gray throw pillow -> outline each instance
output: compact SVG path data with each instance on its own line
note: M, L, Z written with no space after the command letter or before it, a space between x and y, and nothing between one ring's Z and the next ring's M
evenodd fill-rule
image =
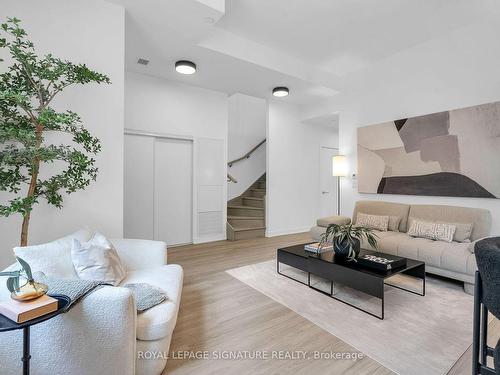
M397 216L389 216L388 230L391 231L399 232L399 226L401 221L401 217Z

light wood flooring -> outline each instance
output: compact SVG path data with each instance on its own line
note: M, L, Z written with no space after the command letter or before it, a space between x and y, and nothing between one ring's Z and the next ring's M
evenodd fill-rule
M274 259L278 247L310 241L309 233L268 238L259 238L234 242L224 241L171 248L168 252L168 262L182 265L185 273L184 286L178 319L170 349L171 353L178 357L169 359L164 374L238 374L304 374L311 375L334 374L373 374L380 375L393 373L372 359L366 356L360 360L304 359L242 359L236 360L212 358L217 355L241 352L256 355L257 350L270 356L278 351L307 351L311 357L315 351L357 353L357 350L289 309L230 276L224 270ZM449 373L453 375L470 374L470 349L457 362ZM492 341L500 336L500 323L492 321L490 330ZM211 359L180 358L185 351L209 356Z

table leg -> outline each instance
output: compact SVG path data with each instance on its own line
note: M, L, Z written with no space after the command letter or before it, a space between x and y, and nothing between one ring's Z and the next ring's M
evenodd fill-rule
M30 352L30 327L28 326L23 329L23 356L22 360L23 364L23 375L29 375L30 371L30 361L31 357Z

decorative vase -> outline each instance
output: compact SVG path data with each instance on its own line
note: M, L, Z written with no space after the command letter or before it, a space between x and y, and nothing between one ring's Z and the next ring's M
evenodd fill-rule
M38 298L47 293L48 289L48 285L34 281L26 281L26 283L15 290L11 294L11 298L18 301L29 301Z
M357 258L360 252L360 243L359 239L354 238L352 244L350 243L346 240L342 241L343 242L334 241L334 248L335 256L343 260L353 260ZM354 253L354 257L349 257L351 246Z

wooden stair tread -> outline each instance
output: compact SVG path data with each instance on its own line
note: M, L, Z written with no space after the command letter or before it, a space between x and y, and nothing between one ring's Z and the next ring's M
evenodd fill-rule
M252 188L254 189L250 189L251 191L262 192L266 192L266 189L256 188Z
M249 206L242 206L230 205L232 206L227 206L227 208L232 209L242 209L259 210L264 210L264 208Z
M259 226L257 227L233 227L233 231L238 232L244 231L257 230L261 230L267 228L264 226Z
M244 216L230 215L232 216L227 216L227 219L230 220L263 220L263 217L259 216Z
M252 197L241 197L244 199L259 201L264 201L264 198Z

